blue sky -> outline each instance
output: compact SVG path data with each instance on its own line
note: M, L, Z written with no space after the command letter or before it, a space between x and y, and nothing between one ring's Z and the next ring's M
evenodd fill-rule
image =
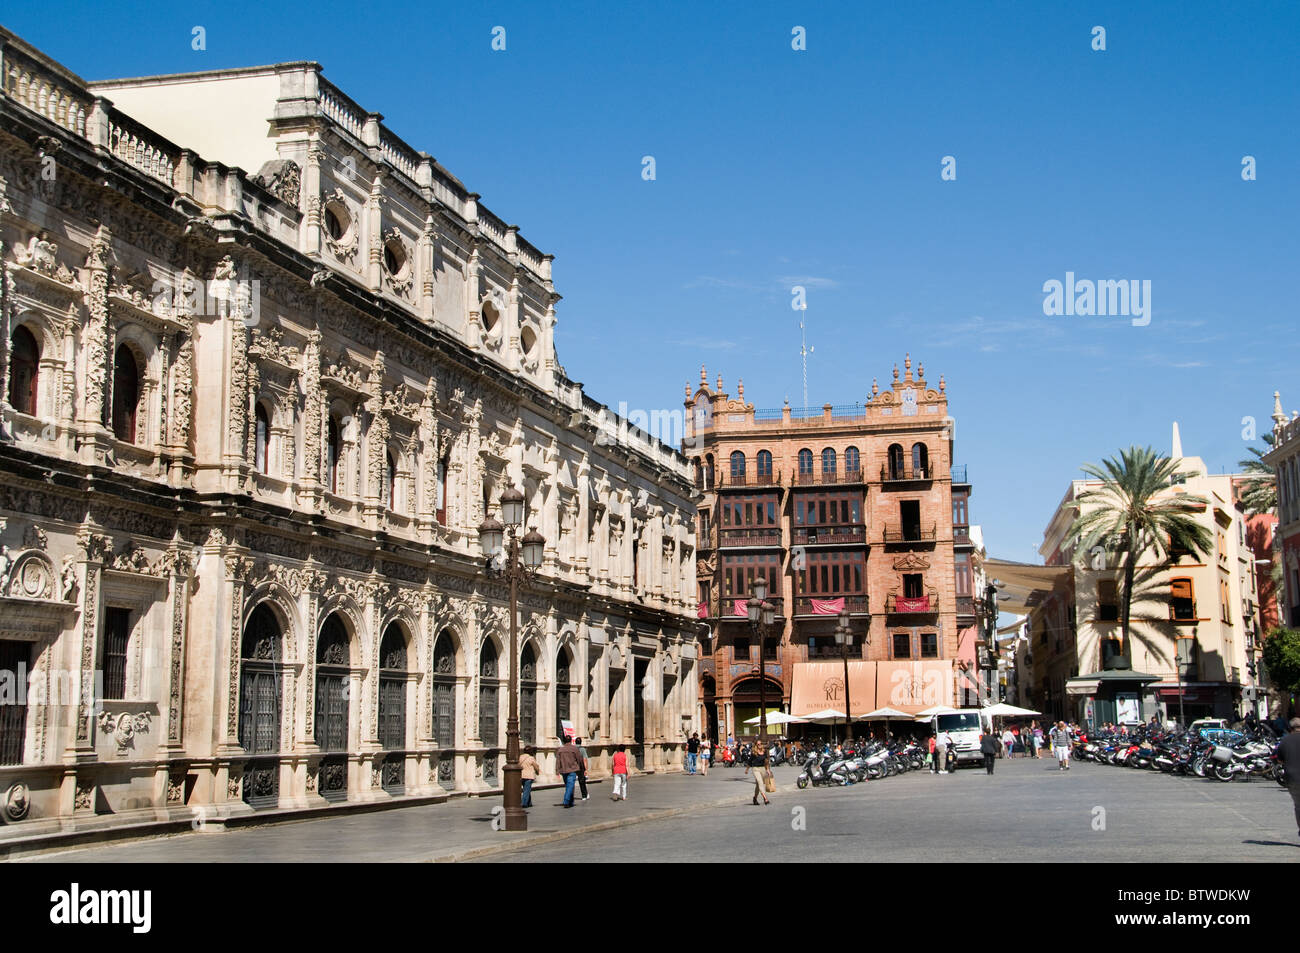
M807 287L810 404L856 402L910 350L932 380L944 373L957 426L957 460L970 466L972 513L996 556L1034 562L1044 526L1079 466L1135 442L1168 449L1171 421L1180 421L1185 449L1219 472L1244 456L1243 416L1267 429L1273 389L1281 389L1287 410L1300 407L1300 387L1294 383L1300 153L1300 3L1043 3L593 4L343 4L11 4L0 22L89 80L307 59L415 147L432 153L536 246L556 256L559 359L595 398L613 407L676 409L702 362L762 408L801 402L798 317L790 306L792 284ZM1080 278L1151 280L1152 322L1135 328L1127 317L1044 316L1042 283L1070 271ZM192 26L206 28L207 50L191 50ZM956 180L940 180L942 157L956 157ZM1244 155L1256 157L1258 179L1241 180ZM506 51L492 51L492 28L506 27ZM794 26L806 28L807 50L790 49ZM655 156L656 180L642 180L642 156ZM1106 51L1091 49L1095 25L1106 28Z

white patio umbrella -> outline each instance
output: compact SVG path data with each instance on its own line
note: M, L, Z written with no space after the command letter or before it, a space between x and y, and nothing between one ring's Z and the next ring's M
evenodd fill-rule
M801 716L804 721L816 724L832 724L838 721L844 721L847 716L843 712L833 709L827 709Z
M768 725L777 724L799 724L806 723L808 719L794 716L781 712L775 712L767 715L766 722ZM762 720L762 716L757 716L746 720L744 724L760 724Z
M913 716L890 707L883 707L865 715L861 716L861 720L911 720Z
M918 721L925 721L936 715L943 714L952 714L959 713L961 710L945 705L936 705L918 712L914 718Z
M1040 715L1041 712L1026 709L1004 703L999 703L982 708L982 714L990 717L1001 716L1011 717Z

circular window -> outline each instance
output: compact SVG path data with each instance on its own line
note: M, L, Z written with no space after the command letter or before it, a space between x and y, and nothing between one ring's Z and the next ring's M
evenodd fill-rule
M384 244L384 265L389 274L397 277L404 267L406 262L406 254L400 243L396 241L390 240Z
M537 340L537 334L529 327L524 327L520 336L520 342L524 353L530 355L534 350Z

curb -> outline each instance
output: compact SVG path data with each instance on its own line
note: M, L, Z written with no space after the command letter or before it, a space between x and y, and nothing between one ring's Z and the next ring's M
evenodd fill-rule
M744 803L743 795L706 802L700 802L675 808L665 809L621 819L598 822L567 830L541 834L514 842L489 845L426 858L422 863L458 863L502 853L510 852L537 845L543 845L560 841L582 834L601 832L648 821L663 819L704 809ZM785 787L778 787L775 794L796 792L797 786L790 785Z

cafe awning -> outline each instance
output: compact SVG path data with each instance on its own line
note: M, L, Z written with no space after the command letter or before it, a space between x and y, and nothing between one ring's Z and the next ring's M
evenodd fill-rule
M988 578L997 580L1003 584L998 590L998 607L1000 611L1024 614L1041 605L1056 587L1067 584L1073 571L1071 566L1047 566L1028 564L993 558L988 558L983 565Z
M791 713L800 717L827 709L845 710L844 667L843 661L796 663L793 668ZM875 662L850 661L848 665L849 675L849 700L852 706L851 716L858 718L877 707Z

